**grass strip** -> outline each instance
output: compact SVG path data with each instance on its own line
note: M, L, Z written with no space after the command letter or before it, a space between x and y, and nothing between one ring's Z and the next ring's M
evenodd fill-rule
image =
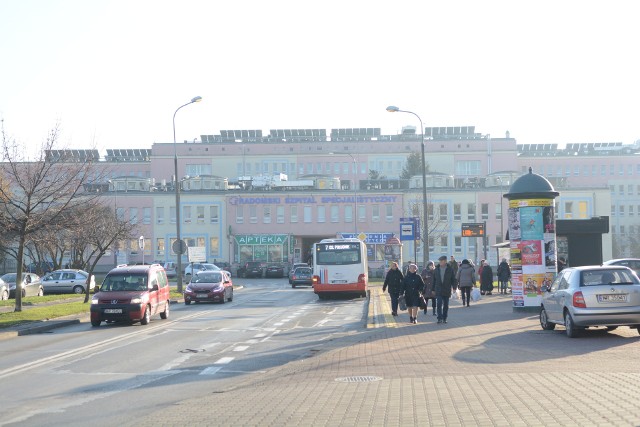
M85 304L81 301L74 302L62 303L38 307L27 308L20 312L8 312L0 313L0 328L5 328L13 326L47 320L70 315L89 313L89 303Z

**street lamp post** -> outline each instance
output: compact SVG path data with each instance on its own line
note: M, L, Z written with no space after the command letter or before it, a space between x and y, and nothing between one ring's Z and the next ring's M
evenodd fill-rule
M358 185L357 184L357 163L355 157L350 153L336 153L330 152L331 155L336 154L345 154L351 157L354 167L354 178L353 182L354 194L354 213L353 217L354 221L354 228L355 238L358 238L357 224L358 218L358 206L357 199L358 195L357 190Z
M411 111L406 110L402 110L395 106L389 106L385 109L389 112L400 112L412 114L420 120L421 132L421 144L422 176L422 186L423 208L423 239L424 243L423 260L423 267L426 267L428 260L430 251L429 244L428 218L427 205L426 178L425 148L424 137L424 128L423 123L419 115Z
M504 242L504 229L503 220L504 216L503 203L503 183L502 179L499 176L495 179L500 182L500 202L501 210L500 225L500 229L501 243Z
M176 213L176 230L177 264L177 291L182 293L182 266L181 261L183 250L183 246L180 231L181 224L180 223L180 185L178 177L178 162L176 142L175 119L177 112L182 108L193 103L201 101L203 97L196 96L189 102L177 108L174 113L173 118L173 128L174 150L174 167L175 177L174 181L175 185Z

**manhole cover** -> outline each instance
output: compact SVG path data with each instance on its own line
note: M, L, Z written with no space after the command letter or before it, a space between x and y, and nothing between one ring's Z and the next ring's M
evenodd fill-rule
M368 382L379 381L383 379L382 377L372 376L352 376L348 377L344 377L336 378L335 381L340 382L354 383L357 382Z

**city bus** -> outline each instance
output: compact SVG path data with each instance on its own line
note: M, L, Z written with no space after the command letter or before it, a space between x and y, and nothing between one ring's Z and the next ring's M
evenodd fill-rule
M325 239L313 245L313 274L312 283L314 291L321 300L329 296L351 294L366 297L368 282L368 265L366 244L357 238L347 238L345 239Z

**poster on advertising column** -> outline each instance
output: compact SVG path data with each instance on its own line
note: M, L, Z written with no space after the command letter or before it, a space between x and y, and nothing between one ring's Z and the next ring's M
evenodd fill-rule
M555 238L554 199L520 199L510 200L508 216L510 241L512 278L512 295L514 307L536 306L540 304L542 287L551 283L555 276L556 261Z

